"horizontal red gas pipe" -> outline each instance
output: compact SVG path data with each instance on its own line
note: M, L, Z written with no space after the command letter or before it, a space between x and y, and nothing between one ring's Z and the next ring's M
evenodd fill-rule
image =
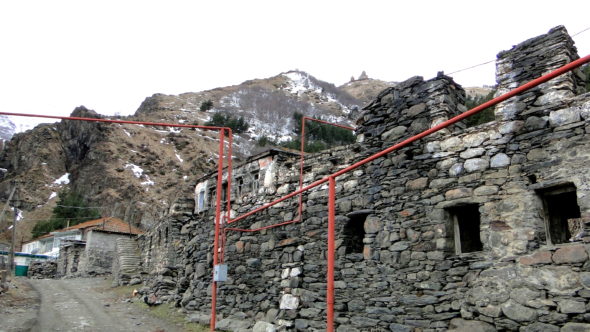
M74 120L94 122L112 123L127 124L150 125L154 126L177 127L196 128L210 130L214 130L218 131L223 129L226 130L230 130L230 128L223 127L194 125L182 124L162 123L139 121L117 120L97 118L76 117L58 116L47 115L33 114L22 113L0 112L0 115L30 117L45 118L67 120Z
M586 63L590 62L590 54L564 66L550 73L540 77L504 94L474 108L450 119L432 128L392 146L382 151L364 159L331 175L314 182L309 185L251 211L235 218L227 223L237 222L258 212L266 209L283 201L320 185L328 181L329 177L336 177L348 172L405 146L426 136L445 128L470 116L482 111L487 108L493 106L518 94L548 81L560 75L576 68Z

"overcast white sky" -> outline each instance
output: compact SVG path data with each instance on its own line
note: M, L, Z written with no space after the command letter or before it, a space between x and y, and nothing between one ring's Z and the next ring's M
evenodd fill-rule
M80 104L104 114L132 114L146 97L156 93L176 94L238 84L248 79L269 77L293 69L304 70L320 79L339 85L365 70L370 77L391 81L400 81L415 75L431 78L441 69L447 73L493 59L497 53L531 37L545 33L552 27L562 24L573 34L590 27L590 1L472 1L306 1L243 1L173 1L132 1L128 0L102 1L0 1L0 111L67 115ZM494 63L454 75L455 80L465 86L494 84ZM590 30L574 37L580 56L590 54Z

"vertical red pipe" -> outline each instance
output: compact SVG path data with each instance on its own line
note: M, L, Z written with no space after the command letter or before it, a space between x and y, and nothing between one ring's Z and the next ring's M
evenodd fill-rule
M221 208L222 179L223 166L225 137L224 136L224 129L220 129L219 144L218 169L217 179L216 202L215 229L214 242L213 265L214 269L218 262L218 250L219 244L218 242L220 230ZM216 317L216 304L217 282L212 279L212 297L211 310L210 331L215 331Z
M300 167L299 186L299 190L301 190L303 186L303 178L304 158L305 136L305 123L306 117L302 115L301 122L301 139L300 162ZM300 193L299 197L298 218L300 222L302 219L302 199L303 193Z
M328 209L328 233L327 256L327 291L326 300L327 328L327 332L334 332L334 275L335 263L335 190L335 186L336 182L335 177L329 177L329 186Z
M228 159L227 163L228 175L226 195L227 202L226 207L226 216L223 223L223 228L225 225L230 220L231 202L232 174L232 161L233 147L232 149L233 141L233 135L231 129L226 129L228 132ZM222 241L220 249L221 253L220 258L220 263L224 263L225 253L226 233L224 230L221 234Z

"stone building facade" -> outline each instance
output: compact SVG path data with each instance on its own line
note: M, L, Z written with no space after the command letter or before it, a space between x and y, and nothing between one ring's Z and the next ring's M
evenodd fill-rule
M474 330L567 331L590 328L590 268L587 224L590 220L590 93L583 93L581 72L576 70L497 106L496 121L468 128L459 123L337 178L336 219L336 289L335 318L338 331L413 331L435 331L458 328ZM302 221L258 232L226 231L224 262L228 267L228 281L220 284L218 295L219 329L247 330L254 326L290 330L309 331L325 329L327 193L325 184L304 194ZM309 184L465 111L465 90L442 73L428 81L416 76L382 92L362 113L357 123L358 143L307 156L303 183ZM194 209L176 212L141 238L144 269L150 271L149 290L163 300L179 304L195 319L207 323L211 301L212 251L214 223L213 192L206 192L206 181L215 181L215 175L198 182ZM503 92L578 58L573 42L563 27L556 27L547 34L526 41L498 55L497 70L498 92ZM278 152L271 154L272 170L254 184L254 175L268 156L249 160L235 170L231 214L238 216L297 189L299 177L298 157ZM298 201L296 197L236 223L239 229L252 229L297 218Z

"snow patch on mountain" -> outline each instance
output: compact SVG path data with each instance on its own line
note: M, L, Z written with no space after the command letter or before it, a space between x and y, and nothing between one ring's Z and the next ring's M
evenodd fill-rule
M65 174L60 177L61 178L56 179L53 183L55 185L66 185L70 183L69 177L70 173L65 173Z

